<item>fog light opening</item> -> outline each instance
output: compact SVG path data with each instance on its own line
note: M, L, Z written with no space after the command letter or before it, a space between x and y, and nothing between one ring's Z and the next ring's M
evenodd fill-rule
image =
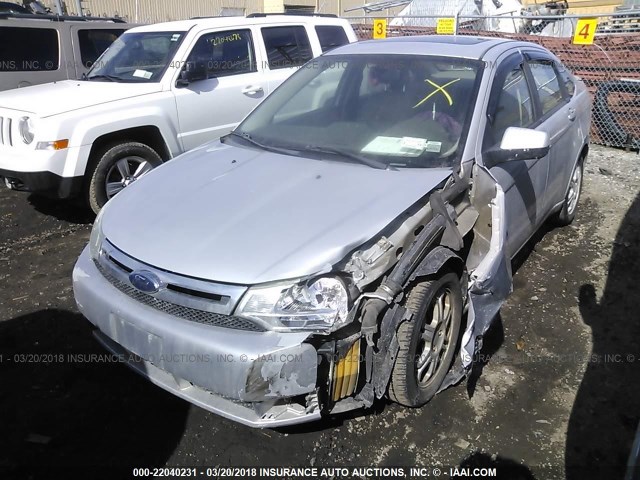
M340 359L335 366L333 384L332 400L336 402L353 394L357 385L360 363L360 338L349 349L344 358Z

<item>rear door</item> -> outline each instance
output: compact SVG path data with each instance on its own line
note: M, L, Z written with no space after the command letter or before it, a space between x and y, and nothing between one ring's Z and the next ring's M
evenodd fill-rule
M263 70L256 55L253 30L248 27L235 29L204 32L199 36L192 47L187 60L206 64L207 79L193 82L186 87L172 86L175 96L180 129L179 137L185 151L226 134L233 128L267 95L268 83L262 74Z
M506 234L506 244L509 256L513 257L526 241L535 231L545 218L545 193L549 168L549 155L543 158L531 160L518 160L499 164L490 168L490 173L500 185L505 195ZM483 135L482 154L499 147L504 133L508 127L519 127L545 130L549 127L540 123L532 82L526 64L526 58L519 52L507 56L499 65L494 77L486 113L487 120Z
M576 107L573 100L573 90L570 80L561 76L555 60L545 53L537 51L527 53L527 66L530 73L539 115L540 128L549 134L551 148L549 155L549 172L545 199L544 212L546 213L557 204L563 200L571 172L582 147L582 143L579 124L576 120Z
M321 53L318 45L312 47L311 36L304 25L287 24L279 26L266 26L260 28L266 62L264 66L265 76L268 80L269 93L271 92L305 63Z

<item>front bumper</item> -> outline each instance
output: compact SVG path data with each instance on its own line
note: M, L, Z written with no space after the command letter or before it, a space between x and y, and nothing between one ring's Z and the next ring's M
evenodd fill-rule
M98 271L86 247L77 262L73 272L74 293L79 309L100 331L96 336L112 352L124 355L123 360L133 369L157 385L207 410L253 427L275 427L317 420L321 415L316 393L318 358L315 348L306 342L309 333L254 332L207 325L177 318L136 301L116 288ZM305 398L304 402L298 402L292 397Z
M60 198L68 198L78 195L82 190L84 180L83 175L84 171L77 171L75 167L78 163L79 156L87 154L82 147L70 147L66 149L54 151L48 150L37 150L30 148L0 147L0 177L4 177L17 190L41 193L50 196Z
M76 177L62 177L51 172L46 171L38 172L20 172L3 169L0 169L0 176L7 180L4 182L11 188L16 190L41 193L41 194L58 198L68 198L76 196L82 191L84 177L80 176Z

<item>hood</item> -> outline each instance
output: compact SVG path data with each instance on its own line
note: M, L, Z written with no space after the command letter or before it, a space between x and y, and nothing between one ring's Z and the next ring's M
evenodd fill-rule
M358 164L302 158L222 145L217 141L185 154L154 170L120 193L106 205L102 223L104 235L120 250L140 261L167 271L208 280L247 285L306 276L328 270L348 253L377 234L400 214L432 190L450 175L450 169L428 169L380 170Z
M108 82L95 80L90 81L66 80L51 83L10 90L0 93L0 108L6 108L34 114L41 118L83 108L161 91L163 87L158 83L128 83Z

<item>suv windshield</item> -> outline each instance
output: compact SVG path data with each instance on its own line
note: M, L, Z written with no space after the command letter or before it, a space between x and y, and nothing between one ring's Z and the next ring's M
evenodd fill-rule
M234 132L259 147L289 149L307 157L316 157L391 167L448 167L460 160L479 84L481 62L467 59L417 55L331 55L309 62L264 101Z
M120 36L95 63L93 67L87 76L87 80L119 81L126 82L158 82L172 59L186 32L140 32L138 33L126 33Z

